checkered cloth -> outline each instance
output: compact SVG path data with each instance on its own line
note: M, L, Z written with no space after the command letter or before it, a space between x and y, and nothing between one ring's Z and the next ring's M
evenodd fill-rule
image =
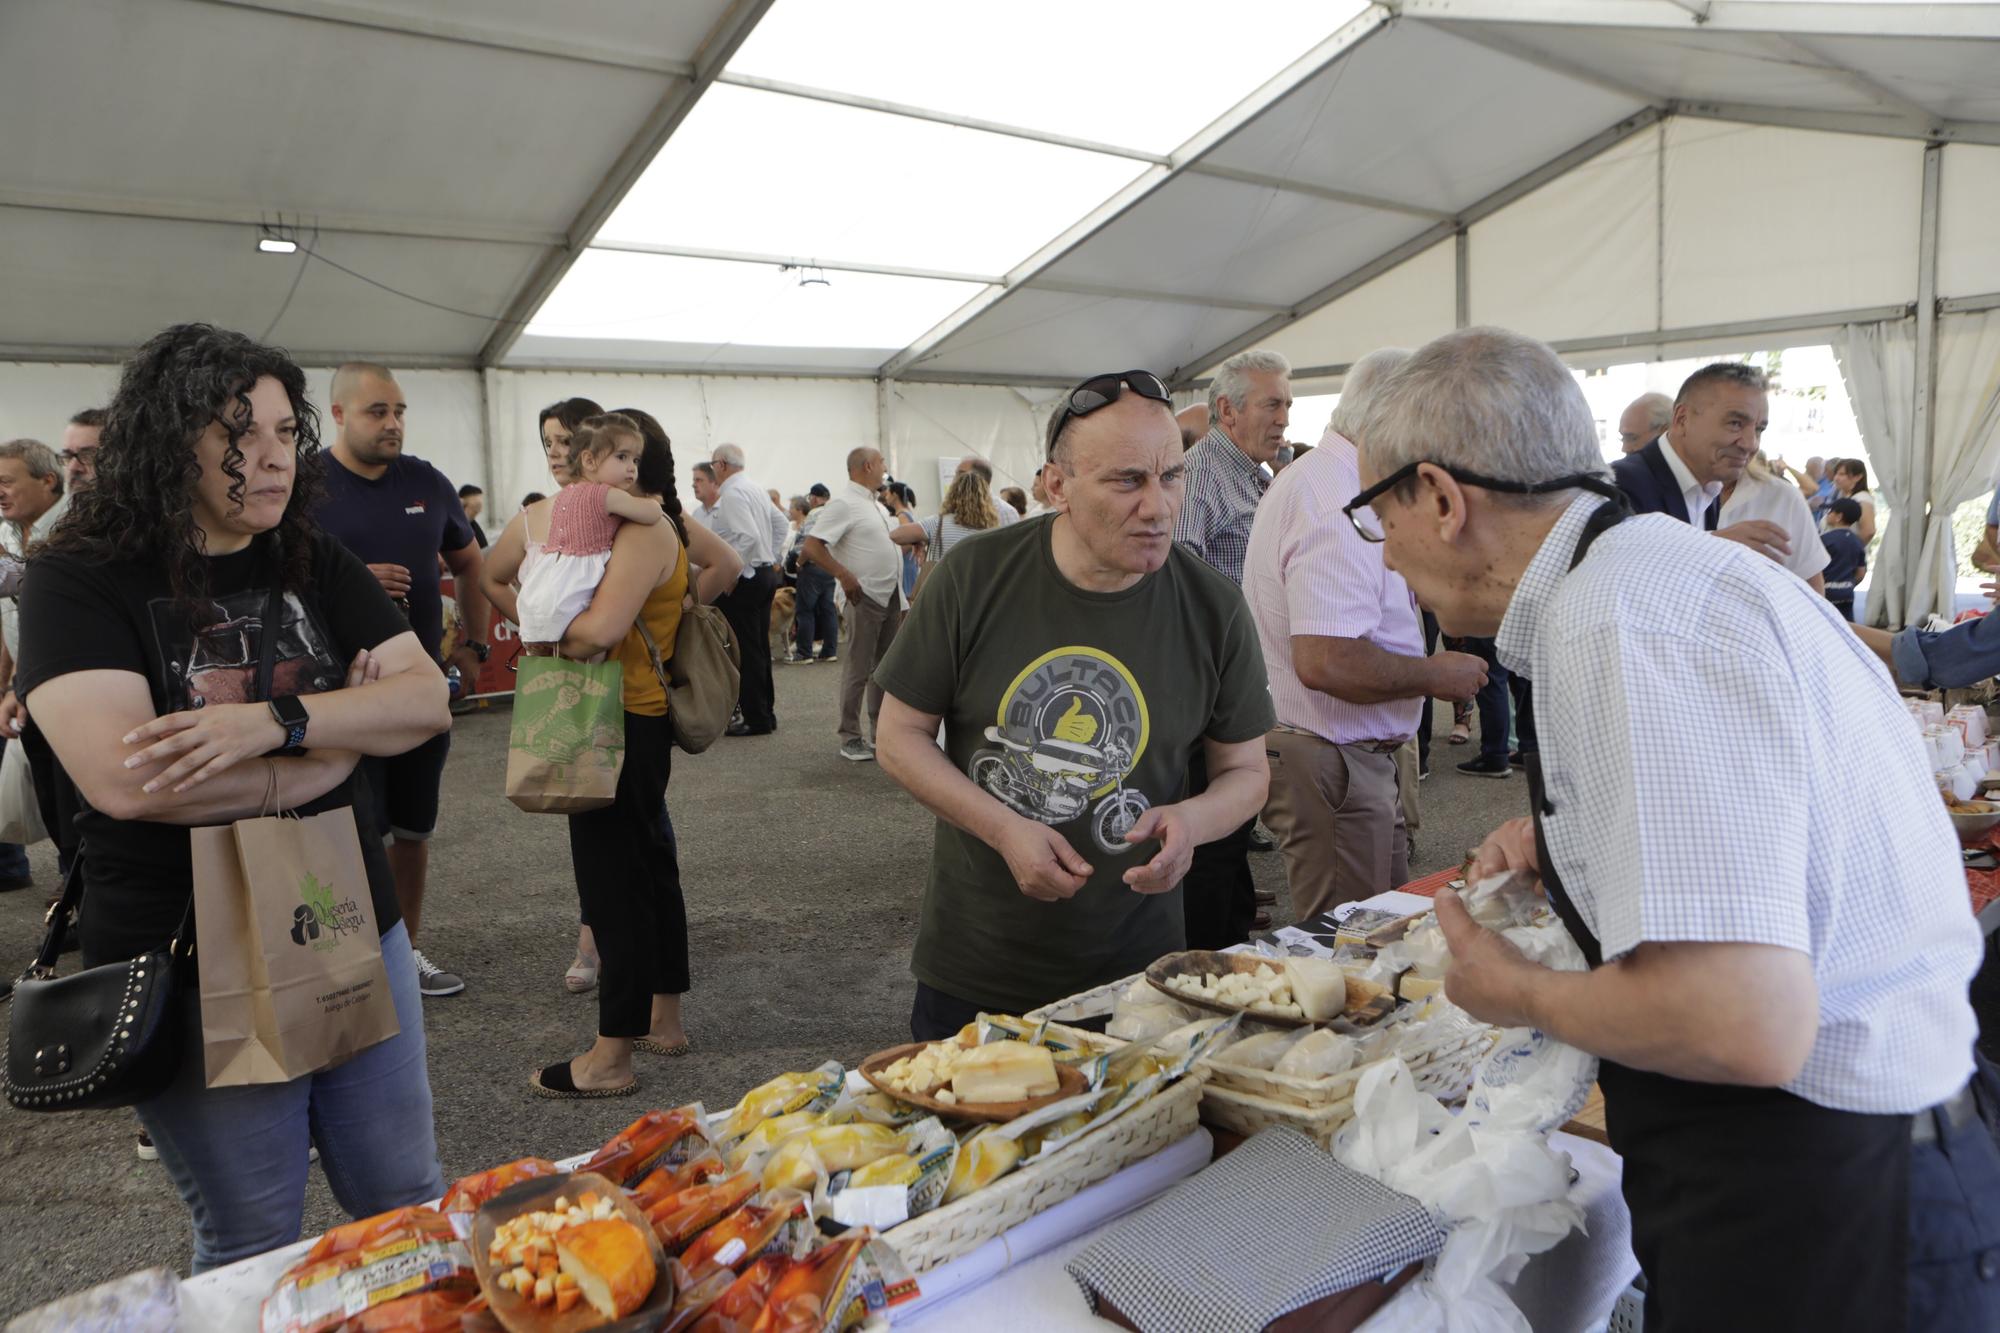
M1115 1223L1066 1265L1094 1312L1104 1300L1145 1333L1256 1333L1277 1318L1308 1304L1386 1276L1439 1253L1445 1235L1420 1202L1346 1168L1296 1129L1269 1128L1135 1214Z

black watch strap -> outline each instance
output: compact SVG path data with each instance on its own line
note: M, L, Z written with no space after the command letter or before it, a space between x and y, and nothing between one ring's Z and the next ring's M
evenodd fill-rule
M275 696L269 700L268 706L274 719L287 731L283 749L298 749L303 746L309 722L308 714L302 700L296 696Z

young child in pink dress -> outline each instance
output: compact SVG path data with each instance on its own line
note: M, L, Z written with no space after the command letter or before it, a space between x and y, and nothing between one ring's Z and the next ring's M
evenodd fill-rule
M665 516L658 501L633 496L625 489L636 482L644 439L636 423L626 416L607 414L582 423L570 443L570 468L580 480L562 489L553 500L547 540L538 546L532 543L521 567L518 605L523 645L559 645L574 617L588 607L604 575L617 529L622 521L657 525Z

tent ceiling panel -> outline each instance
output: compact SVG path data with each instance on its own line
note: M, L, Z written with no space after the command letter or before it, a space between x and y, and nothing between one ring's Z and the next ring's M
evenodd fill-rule
M1171 151L1303 52L1366 8L1365 0L1239 0L1221 22L1207 0L1013 0L1000 23L990 7L921 0L780 0L730 62L729 72L809 85L1162 154ZM1178 79L1168 72L1189 67L1191 33L1199 33L1199 77ZM1160 71L1163 77L1107 78L1107 56L1129 71Z
M732 86L710 89L599 232L601 239L770 252L913 267L1001 273L1144 169L1139 162L947 125Z
M1554 26L1515 27L1510 25L1442 22L1437 26L1477 42L1493 35L1496 25L1506 28L1501 39L1524 54L1544 54L1555 64L1585 71L1656 100L1723 100L1781 107L1805 107L1849 111L1900 111L1885 99L1870 96L1810 52L1785 37L1700 31L1661 31Z
M1425 25L1399 22L1377 33L1218 148L1207 160L1217 164L1449 211L1464 207L1643 106L1645 99L1618 96L1580 81L1554 76Z
M79 2L6 6L0 21L0 49L21 52L90 52L93 76L81 81L69 60L11 59L0 93L8 134L0 138L0 181L15 189L76 192L252 208L276 214L361 213L560 229L671 83L665 76L635 70L593 69L588 100L567 113L555 111L549 89L577 67L535 55L310 22L228 4Z
M1380 346L1400 346L1414 348L1455 327L1455 258L1452 244L1433 247L1261 341L1260 345L1283 352L1297 369L1347 365ZM1213 374L1214 366L1203 368L1204 377Z
M1047 278L1140 290L1161 290L1289 305L1299 294L1353 269L1426 227L1422 219L1195 175L1172 180L1046 271ZM1182 311L1181 322L1198 317Z
M1983 295L2000 291L2000 179L2000 148L1954 145L1944 147L1941 165L1938 291L1944 297Z
M1970 40L1953 42L1873 37L1814 37L1812 47L1831 60L1859 72L1903 98L1926 106L1947 118L2000 122L2000 80L1994 72L2000 68L2000 42Z
M529 333L518 339L506 362L508 370L576 366L628 372L731 375L831 375L872 377L884 349L763 347L751 345L718 346L710 343L611 338L558 338Z
M317 353L471 357L490 327L489 322L430 308L378 289L301 255L260 255L244 228L206 224L149 222L43 212L16 212L6 216L6 243L0 247L0 342L17 345L130 347L169 324L200 319L257 335L277 316L301 264L309 265L272 337L304 360ZM516 246L361 236L322 238L322 253L390 285L475 313L496 310L536 258L536 251Z
M802 284L803 274L769 265L591 249L581 256L525 333L553 342L577 338L705 344L714 361L736 361L742 348L898 348L981 290L977 284L841 271Z
M442 40L466 41L484 32L497 40L516 41L554 51L591 47L664 62L686 63L712 27L723 6L715 3L678 3L663 5L656 0L592 0L583 26L575 9L538 0L219 0L226 4L304 14L325 14L338 21L395 24L414 34L437 32Z
M1579 337L1657 327L1658 175L1662 130L1657 126L1614 147L1471 228L1469 261L1470 323L1497 324L1544 338ZM1548 245L1548 237L1562 235L1561 246Z
M1674 119L1667 129L1663 324L1675 328L1907 302L1915 299L1924 148L1912 141Z
M971 325L948 338L918 368L944 378L955 372L982 372L1070 382L1098 370L1145 366L1167 376L1199 350L1250 328L1262 317L1253 312L1189 308L1183 305L1037 291L1021 288Z

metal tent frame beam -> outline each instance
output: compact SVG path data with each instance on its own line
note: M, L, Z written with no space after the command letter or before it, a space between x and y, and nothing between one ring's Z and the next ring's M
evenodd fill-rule
M0 208L71 213L141 220L255 227L271 224L289 231L363 235L547 247L562 244L562 234L540 229L496 226L464 221L435 221L362 215L272 211L192 201L124 197L110 198L78 194L0 188Z
M773 0L734 0L703 43L695 59L692 78L674 84L583 205L565 233L563 244L549 252L514 296L478 354L481 366L500 363L540 306L555 289L600 228L773 3Z
M708 260L797 269L816 269L991 286L1008 283L1008 276L820 258L651 243L599 240L590 247L597 250ZM1267 313L1285 310L1284 304L1215 297L1201 294L1070 282L1038 277L1025 284L1037 290L1115 299L1130 299Z
M1468 206L1452 219L1438 223L1315 292L1290 309L1182 364L1170 376L1176 387L1183 387L1197 373L1259 342L1283 328L1311 314L1411 258L1456 235L1535 190L1657 123L1664 113L1649 107L1615 124Z
M1991 5L1912 4L1897 0L1714 0L1697 6L1677 0L1481 0L1381 0L1406 17L1456 22L1694 31L1874 37L1893 36L1983 39L2000 39L2000 16Z
M1207 154L1383 28L1392 18L1388 6L1378 2L1343 26L1183 144L1163 163L1151 164L1141 175L1009 272L1006 283L990 286L879 367L881 376L895 379L922 362L952 335L1005 298L1010 291L1028 284L1149 196L1184 174Z
M633 70L690 80L695 69L687 62L557 38L534 36L465 21L435 18L414 13L385 11L341 0L203 0L211 4L303 20L559 60Z

